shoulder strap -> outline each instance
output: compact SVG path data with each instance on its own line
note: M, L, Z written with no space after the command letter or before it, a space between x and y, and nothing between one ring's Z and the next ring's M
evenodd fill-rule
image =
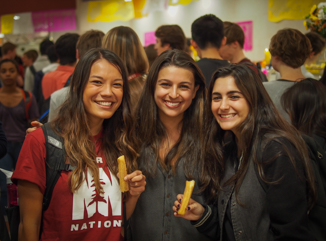
M70 75L66 82L64 86L65 87L69 86L72 76L73 75Z
M36 70L34 66L32 65L29 67L33 75L34 77L36 73Z
M44 118L45 122L48 120L49 112L50 108L49 110L49 106L48 105L48 109L46 109L41 116L38 121L40 122L44 122L43 121ZM70 75L64 87L65 87L69 86L72 76L73 75ZM51 96L46 100L44 100L44 102L47 101L49 104L50 102L50 100Z
M68 171L73 169L69 164L65 164L65 160L66 154L65 154L63 138L55 133L50 126L50 124L46 123L42 127L44 134L46 145L46 189L44 194L43 203L43 213L47 209L50 203L53 190L63 170Z
M32 98L33 96L30 91L21 90L23 95L23 97L25 104L25 108L27 122L29 119L29 112L32 101Z

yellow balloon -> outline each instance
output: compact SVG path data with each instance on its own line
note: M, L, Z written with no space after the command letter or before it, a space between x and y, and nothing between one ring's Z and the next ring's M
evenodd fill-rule
M267 65L270 64L271 59L271 55L268 49L265 49L265 56L264 60Z

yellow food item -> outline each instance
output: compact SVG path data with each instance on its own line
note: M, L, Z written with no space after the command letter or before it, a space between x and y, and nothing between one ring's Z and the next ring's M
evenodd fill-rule
M125 158L123 154L122 156L118 157L118 167L119 171L120 187L121 192L124 192L129 191L129 187L128 182L124 180L124 178L127 174L126 164L125 162Z
M184 192L183 198L182 201L181 206L178 212L179 215L184 215L190 199L195 185L195 181L193 180L189 181L186 181L186 186Z

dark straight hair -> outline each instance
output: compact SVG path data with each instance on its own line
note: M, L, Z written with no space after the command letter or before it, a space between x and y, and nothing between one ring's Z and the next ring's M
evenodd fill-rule
M314 79L308 78L296 83L285 91L281 98L281 103L283 108L289 115L291 119L292 124L301 132L309 136L316 135L326 138L326 88L321 82Z
M207 110L209 110L207 122L207 135L205 147L206 157L206 166L212 177L210 187L214 189L217 194L221 189L220 182L224 174L225 161L227 156L229 155L227 146L232 145L235 147L235 135L230 131L226 131L221 128L214 117L211 111L212 93L216 79L229 76L233 77L236 85L248 103L249 109L248 115L238 128L240 137L237 141L237 147L239 152L243 154L243 159L238 171L224 185L234 184L236 197L249 166L249 161L251 158L257 167L260 176L263 181L268 182L263 171L263 164L258 160L259 152L263 147L262 142L264 136L266 139L265 147L270 141L277 141L282 146L285 152L296 170L296 161L293 157L293 155L281 140L287 140L296 149L301 162L305 168L306 177L300 177L306 179L311 198L309 200L311 206L315 198L315 190L313 173L306 146L299 132L282 118L278 112L263 85L259 77L250 67L245 64L232 64L229 66L218 69L213 75L210 84L208 92ZM270 159L269 163L274 161L278 156L284 154L283 151ZM226 138L226 135L231 135L231 138ZM274 137L267 137L270 133ZM274 138L276 136L281 138Z

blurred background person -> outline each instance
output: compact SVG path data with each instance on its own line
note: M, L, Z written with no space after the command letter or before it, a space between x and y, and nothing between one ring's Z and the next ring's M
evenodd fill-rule
M149 67L148 59L144 49L138 36L134 30L129 27L125 26L119 26L111 29L103 38L102 47L107 49L113 52L119 56L127 68L130 92L132 113L134 113L135 108L137 104L145 82L147 75Z
M50 64L50 62L47 55L46 54L47 49L51 46L55 44L47 38L40 43L40 55L35 59L30 67L25 70L24 87L25 90L29 91L33 91L34 85L35 74L42 69Z
M155 45L153 44L151 44L149 45L145 47L144 46L145 52L146 53L149 63L149 68L151 67L154 61L157 57L157 53L155 49Z
M182 29L179 25L162 25L156 29L155 34L156 39L156 43L154 47L156 49L157 53L158 56L166 50L177 49L184 51L186 51L186 38L184 33Z

